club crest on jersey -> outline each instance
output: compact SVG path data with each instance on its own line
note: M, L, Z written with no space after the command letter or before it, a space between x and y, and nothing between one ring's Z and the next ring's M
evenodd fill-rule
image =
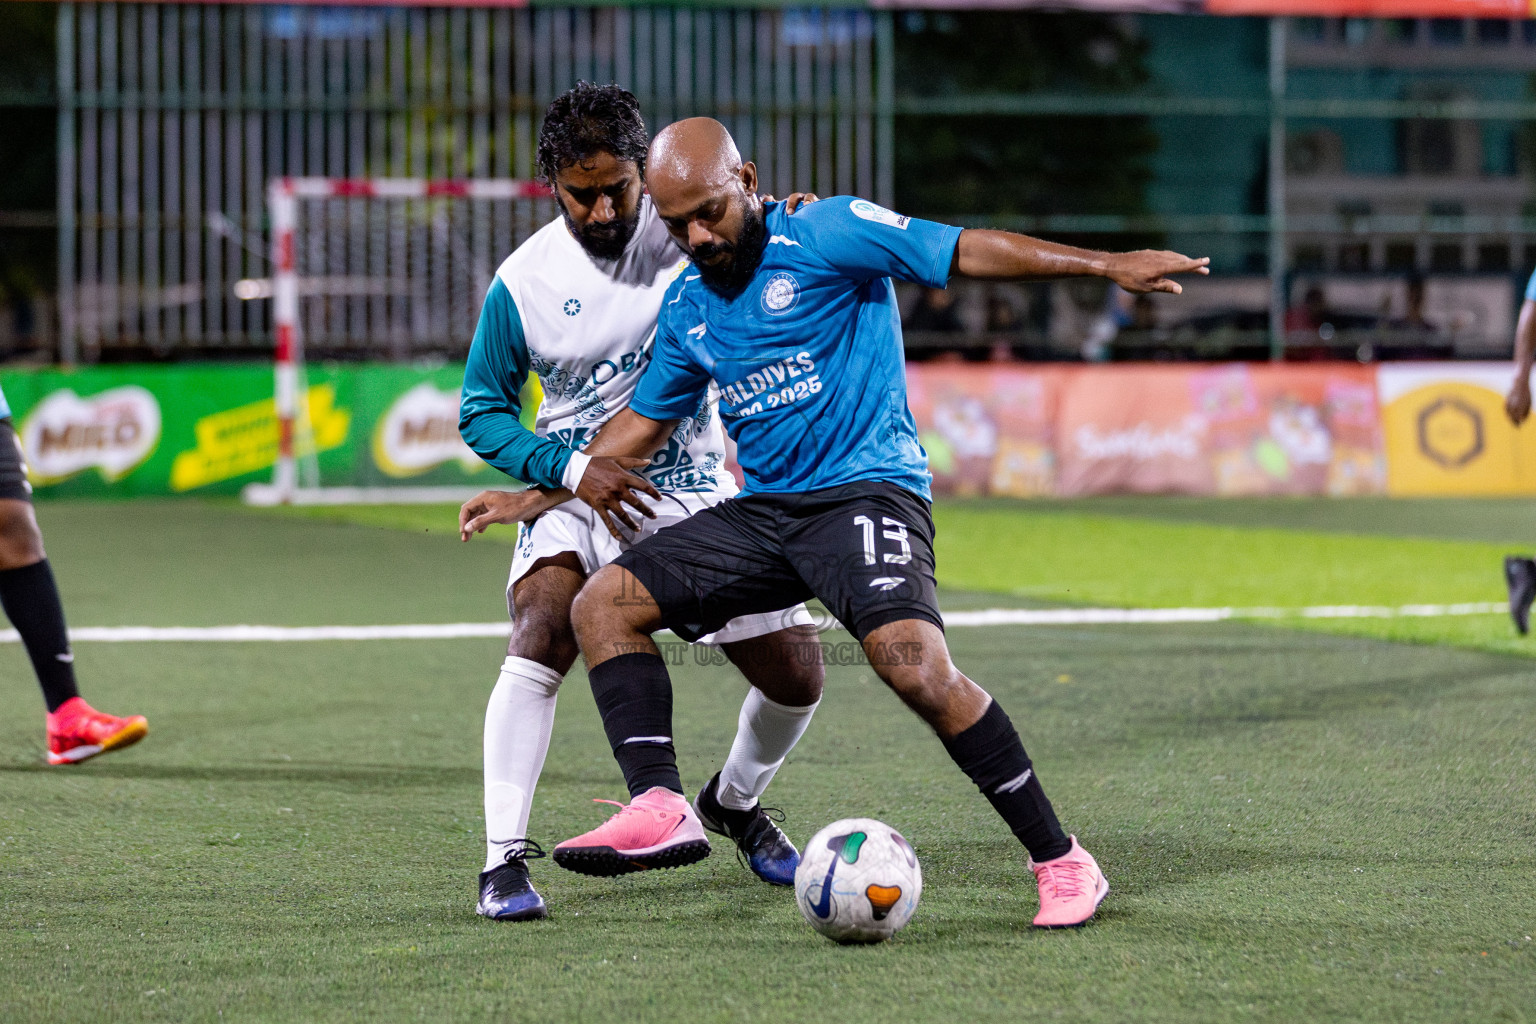
M563 308L565 315L572 317L576 316L581 310L581 304L578 299L572 298L565 301Z
M859 218L905 230L910 221L909 217L901 215L863 199L854 199L850 205L850 210Z
M800 288L795 278L788 273L780 272L772 276L764 287L761 297L761 306L767 314L776 316L785 314L794 308L800 295Z

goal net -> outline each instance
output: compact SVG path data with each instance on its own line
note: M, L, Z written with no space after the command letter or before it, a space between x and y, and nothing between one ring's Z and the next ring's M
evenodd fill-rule
M528 180L286 177L269 181L272 275L236 285L241 299L272 301L277 455L271 482L249 485L243 496L251 504L456 501L497 480L483 469L457 433L458 383L486 290L501 260L555 213L547 187ZM536 383L524 401L529 418L539 398Z

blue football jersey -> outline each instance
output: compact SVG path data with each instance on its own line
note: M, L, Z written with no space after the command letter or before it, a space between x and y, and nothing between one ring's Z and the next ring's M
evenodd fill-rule
M887 481L929 498L931 478L907 402L901 327L891 277L944 288L961 228L903 217L862 199L844 196L825 199L788 216L781 202L766 205L767 242L760 266L746 288L730 299L705 286L691 266L671 285L662 304L651 364L642 376L630 405L637 413L660 421L691 416L713 380L718 384L720 417L737 445L748 493L798 493L863 481Z
M1524 298L1528 301L1536 301L1536 272L1534 272L1529 280L1525 291Z

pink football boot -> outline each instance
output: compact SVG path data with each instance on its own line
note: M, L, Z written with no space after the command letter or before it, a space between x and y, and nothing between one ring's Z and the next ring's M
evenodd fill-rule
M1037 878L1041 909L1032 922L1036 927L1047 928L1073 927L1084 924L1092 917L1109 891L1108 883L1093 857L1081 847L1073 835L1069 852L1057 858L1039 863L1029 860L1029 867Z
M594 801L613 804L621 809L596 829L558 844L553 851L553 860L562 867L583 874L608 877L647 869L680 867L703 859L710 854L710 845L696 813L683 796L658 786L636 797L627 805L605 800Z
M101 754L129 746L143 738L148 732L147 720L141 715L119 717L97 711L77 695L45 717L48 746L47 760L50 765L77 764Z

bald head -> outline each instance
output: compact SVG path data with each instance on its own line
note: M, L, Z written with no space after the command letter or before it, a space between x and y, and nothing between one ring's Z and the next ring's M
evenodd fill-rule
M665 128L653 139L647 160L646 181L655 208L676 243L692 256L706 284L729 291L742 287L755 269L761 255L763 211L758 195L755 165L743 161L732 137L719 121L703 117L682 120Z

